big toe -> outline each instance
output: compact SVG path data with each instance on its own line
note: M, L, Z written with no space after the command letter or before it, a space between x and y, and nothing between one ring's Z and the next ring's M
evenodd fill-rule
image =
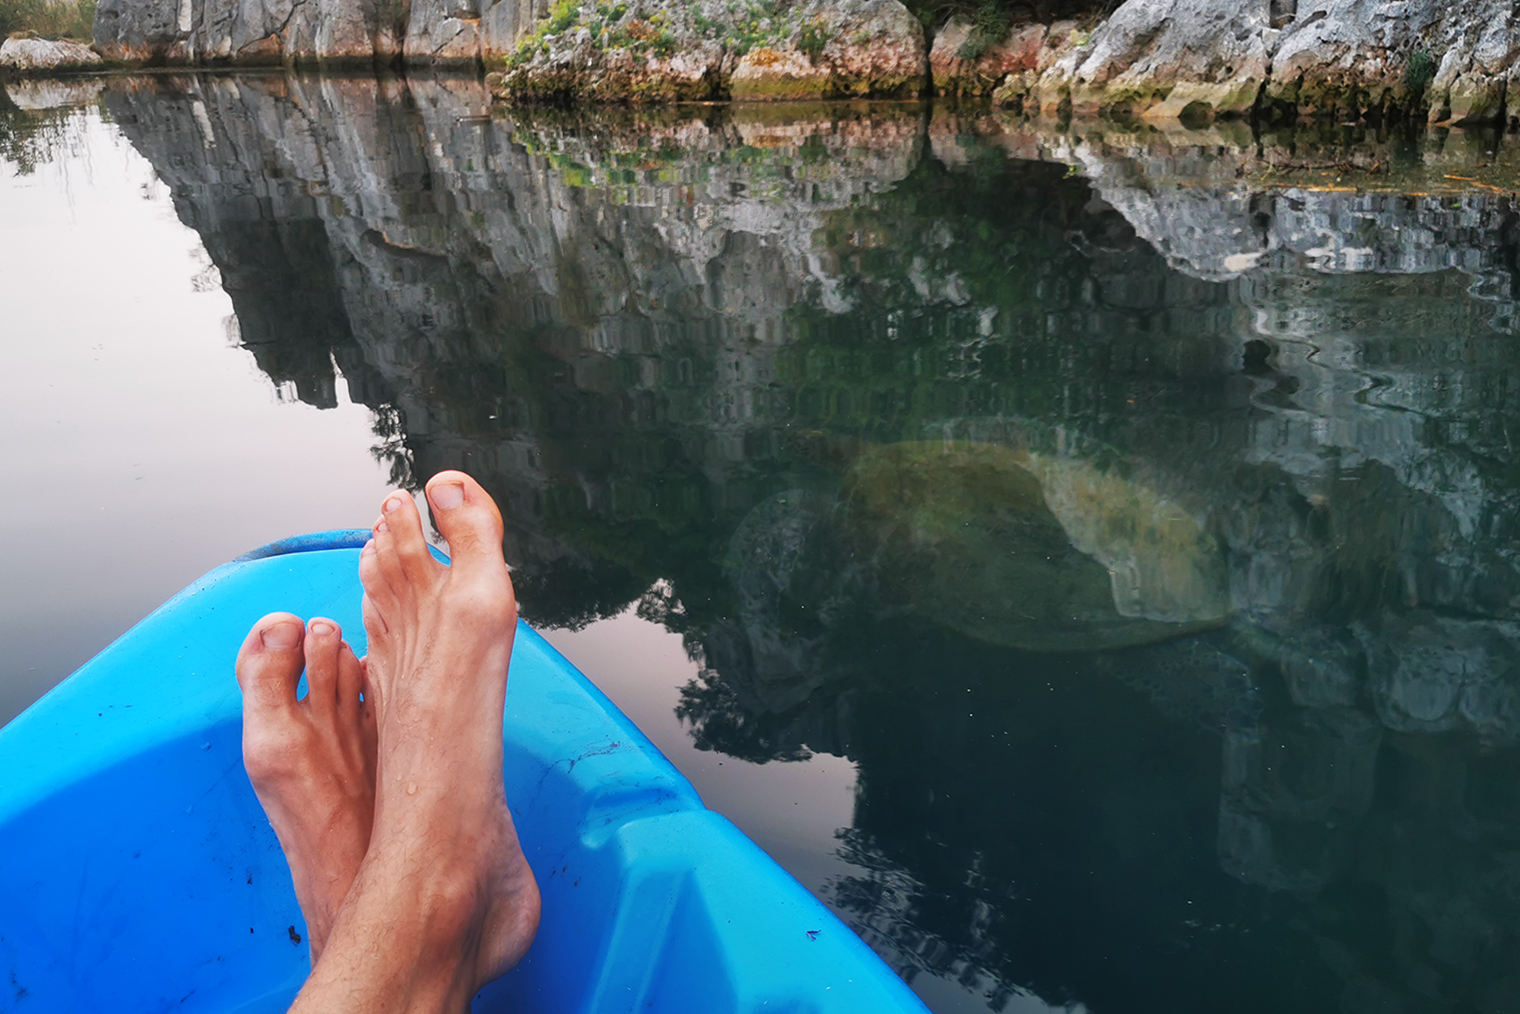
M449 470L438 473L427 483L426 490L436 526L448 543L453 565L467 568L488 567L505 569L502 551L503 521L495 502L475 480L463 472Z
M306 627L302 621L290 613L270 613L253 625L240 650L236 664L236 675L245 698L245 710L254 709L264 711L281 709L295 704L297 686L304 667L303 641Z

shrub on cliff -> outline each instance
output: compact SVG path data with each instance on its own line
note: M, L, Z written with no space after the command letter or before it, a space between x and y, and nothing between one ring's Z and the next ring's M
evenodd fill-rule
M17 33L34 33L39 37L53 39L67 38L87 42L91 40L97 0L0 0L0 38Z

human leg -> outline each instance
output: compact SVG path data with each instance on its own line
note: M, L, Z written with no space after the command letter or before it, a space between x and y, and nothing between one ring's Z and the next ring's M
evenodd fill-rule
M450 545L453 564L445 567L431 557L412 498L400 493L390 496L360 562L365 627L369 635L368 680L374 688L378 746L373 827L367 852L322 955L293 1010L427 1011L459 1012L477 990L519 961L533 939L539 916L538 888L520 848L505 799L501 731L507 673L516 623L516 601L501 552L501 516L482 488L462 472L436 475L427 488L437 526Z
M289 613L272 613L257 622L245 640L235 667L244 695L243 763L285 853L307 928L312 964L318 963L338 911L367 852L373 815L377 731L372 701L361 697L365 672L334 621L315 617L308 625ZM297 685L304 669L307 676L308 695L297 700Z

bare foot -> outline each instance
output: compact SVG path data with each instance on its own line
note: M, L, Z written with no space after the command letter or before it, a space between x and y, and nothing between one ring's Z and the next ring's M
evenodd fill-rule
M445 953L460 961L447 993L461 1001L517 963L533 940L539 917L539 890L516 837L504 792L502 726L508 670L517 617L515 596L502 554L503 523L495 504L475 481L461 472L443 472L429 481L427 490L439 531L448 540L453 565L441 565L430 554L413 498L399 491L388 498L360 561L364 621L369 636L368 679L375 688L379 745L373 838L354 894L380 899L404 884L404 904L415 914L421 954Z
M307 924L311 960L314 967L325 946L338 911L360 867L370 839L374 805L376 724L371 702L361 699L365 671L333 621L315 617L308 626L290 613L271 613L255 623L237 656L236 673L244 695L243 760L256 793L271 822L289 864L297 897ZM297 700L297 685L304 668L307 676L308 696Z

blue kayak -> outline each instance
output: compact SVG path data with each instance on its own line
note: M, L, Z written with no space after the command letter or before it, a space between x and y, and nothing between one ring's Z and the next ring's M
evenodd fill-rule
M368 531L321 533L268 546L215 570L169 601L0 731L0 1012L283 1011L309 973L305 930L284 858L240 762L241 697L232 673L236 652L252 622L272 610L333 617L362 655L358 554ZM473 1010L525 1012L924 1012L919 1000L861 940L724 817L705 808L691 786L612 703L535 632L521 625L512 661L504 726L506 787L517 829L543 894L543 917L535 943L521 965L480 993Z

